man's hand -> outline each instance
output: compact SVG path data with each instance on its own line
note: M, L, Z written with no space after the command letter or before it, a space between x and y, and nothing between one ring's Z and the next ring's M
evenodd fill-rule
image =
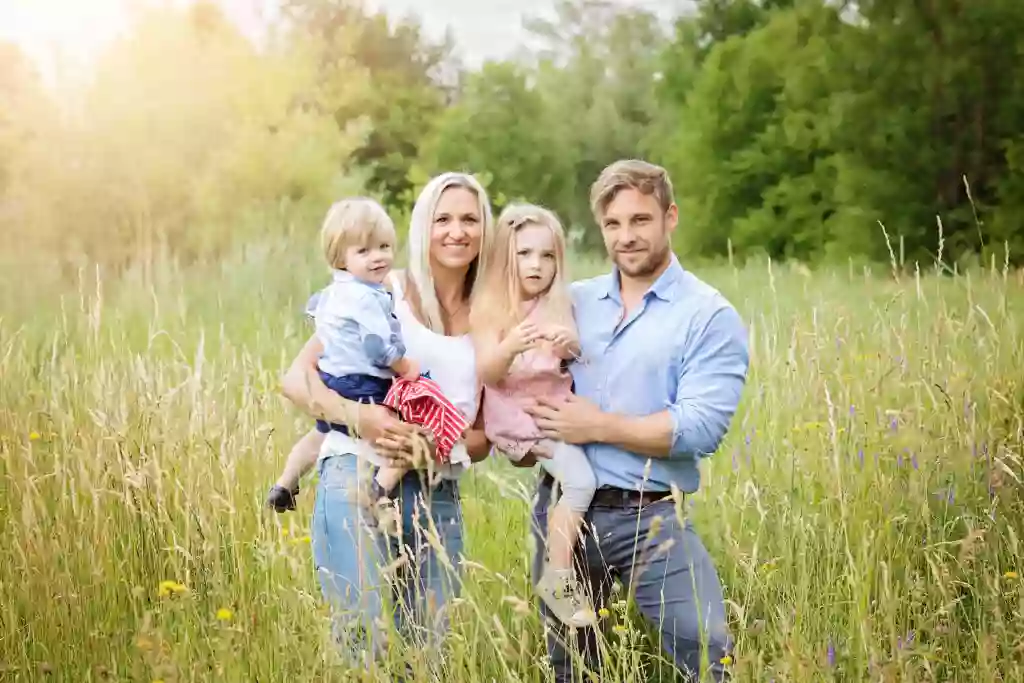
M572 395L566 399L537 398L534 406L524 408L527 413L534 417L538 427L545 437L571 444L581 444L601 441L600 436L608 418L594 403L575 395Z

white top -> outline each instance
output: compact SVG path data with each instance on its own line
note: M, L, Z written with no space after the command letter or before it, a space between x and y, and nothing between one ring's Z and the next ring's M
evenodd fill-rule
M477 378L474 347L469 335L446 336L426 328L415 316L406 300L398 279L393 272L390 278L395 302L395 313L400 322L408 357L418 362L422 373L427 373L440 387L447 397L467 418L471 424L475 422L480 403L481 389ZM366 441L332 430L324 440L319 458L337 454L355 454L379 466L387 464ZM442 477L456 480L470 464L464 443L460 442L451 450L451 463L438 469Z

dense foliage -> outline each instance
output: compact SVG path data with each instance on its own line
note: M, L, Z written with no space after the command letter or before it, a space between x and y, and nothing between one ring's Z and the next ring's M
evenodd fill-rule
M910 0L697 0L692 11L669 22L645 9L624 8L602 0L557 0L552 18L527 21L532 47L505 61L464 68L452 41L432 42L414 21L396 22L354 0L282 0L279 19L258 46L247 39L212 4L143 13L128 37L107 49L90 81L45 88L30 64L11 47L0 48L0 224L6 239L119 262L145 258L163 248L184 259L269 230L311 234L326 203L340 194L361 191L377 195L403 224L418 188L432 172L466 169L485 177L497 206L520 197L555 208L584 249L598 244L587 200L588 186L605 164L622 156L642 156L662 163L672 172L684 221L677 247L689 256L768 255L776 259L935 262L1021 260L1024 231L1017 216L1024 201L1024 4L1014 1L927 3Z

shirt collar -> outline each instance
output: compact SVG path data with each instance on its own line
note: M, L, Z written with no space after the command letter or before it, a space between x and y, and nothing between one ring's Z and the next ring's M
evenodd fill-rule
M685 272L674 252L671 256L669 265L645 293L644 298L652 295L665 301L670 301L677 296ZM604 277L604 287L599 289L599 299L609 298L621 303L620 290L620 273L617 266L613 266L612 272Z

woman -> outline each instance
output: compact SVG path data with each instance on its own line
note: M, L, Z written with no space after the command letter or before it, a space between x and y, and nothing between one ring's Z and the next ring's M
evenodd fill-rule
M305 345L285 377L282 390L289 399L312 416L352 427L361 438L359 442L338 431L327 435L318 464L319 479L312 523L313 555L324 596L334 607L335 637L351 637L351 627L364 626L371 635L371 653L381 646L378 618L385 606L381 586L394 579L389 592L394 601L395 625L407 636L441 636L448 627L444 607L458 592L457 562L464 542L458 484L459 468L443 468L438 481L429 486L422 471L409 471L394 494L402 514L397 538L387 537L375 527L373 515L364 506L361 494L375 464L404 464L422 468L425 443L416 428L400 421L387 407L348 402L324 386L315 370L321 347L315 335ZM479 403L480 395L469 332L469 300L483 265L481 257L493 217L485 190L473 176L449 173L433 178L422 191L413 210L409 235L408 271L393 274L390 282L408 353L473 423L460 445L474 462L486 458L491 448L483 432Z

